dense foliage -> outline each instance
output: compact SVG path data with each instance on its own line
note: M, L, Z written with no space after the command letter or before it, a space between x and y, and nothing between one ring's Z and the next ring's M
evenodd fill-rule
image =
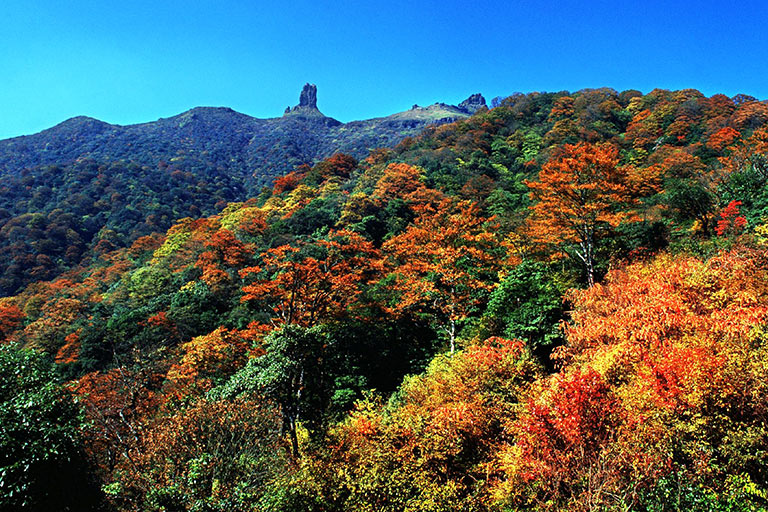
M3 177L3 184L0 188L0 271L0 295L8 295L31 281L48 280L81 263L85 258L129 245L139 237L165 231L179 218L214 213L228 203L245 195L241 181L224 174L210 176L205 179L164 164L155 168L123 163L100 164L91 160L82 160L70 165L38 167Z
M138 236L164 232L180 218L214 214L228 203L257 196L263 187L295 167L312 164L341 150L361 158L373 147L394 145L406 136L417 134L425 126L467 117L471 109L439 104L386 117L343 124L322 114L315 108L305 109L272 119L256 119L225 108L197 108L174 117L140 125L117 126L82 117L71 119L39 134L0 141L0 253L0 296L12 295L31 282L52 279L96 253L130 245Z
M67 511L92 510L98 502L98 496L83 452L81 430L86 424L71 395L64 390L55 375L51 362L40 354L10 345L0 346L0 442L0 510L24 509L47 511Z
M54 359L56 371L79 405L71 410L73 442L81 442L90 465L79 473L99 480L105 510L433 511L594 510L764 510L768 505L768 395L768 225L766 103L747 97L704 96L694 90L640 92L603 89L566 93L513 95L463 121L431 128L391 149L378 149L361 161L342 153L285 174L259 196L237 203L222 195L203 198L205 186L190 189L190 199L218 213L180 215L162 187L138 189L174 212L163 235L145 223L124 224L123 243L89 252L91 259L50 281L39 281L0 301L0 338L13 350L22 345ZM149 207L135 195L130 202L144 213ZM32 243L32 234L19 233L21 243ZM48 369L43 381L57 381Z

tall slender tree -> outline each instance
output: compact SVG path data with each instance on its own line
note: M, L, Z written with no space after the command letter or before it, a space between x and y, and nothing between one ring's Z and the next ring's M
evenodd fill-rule
M618 149L609 145L597 145L581 143L577 145L566 144L561 151L545 164L539 174L538 181L525 182L530 189L531 199L535 201L528 224L530 235L540 243L551 246L580 262L584 268L588 285L592 286L595 280L596 245L601 235L609 229L634 218L630 207L636 202L630 169L619 165Z
M470 311L486 300L488 295L495 285L503 256L499 241L494 232L491 219L482 216L476 204L466 201L453 204L451 200L444 200L436 213L425 213L401 234L388 240L382 247L392 269L390 277L394 289L398 292L398 302L392 306L395 313L413 313L428 316L436 327L447 335L452 354L455 350L455 341L461 322L466 319Z

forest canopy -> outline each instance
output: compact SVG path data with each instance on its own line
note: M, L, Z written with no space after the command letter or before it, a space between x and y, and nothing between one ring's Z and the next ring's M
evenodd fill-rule
M0 353L3 427L25 421L43 422L39 434L62 440L55 454L13 448L0 462L2 503L27 508L55 497L60 481L43 484L35 471L16 472L27 457L60 467L88 499L59 509L141 511L263 510L267 511L764 510L768 505L768 395L768 191L768 104L746 96L706 96L694 90L641 92L592 89L577 92L514 94L462 121L431 127L394 147L374 150L362 160L342 154L293 169L255 196L238 202L226 183L203 183L179 170L148 170L123 163L80 162L43 187L32 174L4 186L0 198L28 197L38 214L4 203L0 223L6 262L0 308ZM20 435L3 433L0 442L14 447ZM113 201L92 201L109 191ZM62 409L52 423L50 406Z

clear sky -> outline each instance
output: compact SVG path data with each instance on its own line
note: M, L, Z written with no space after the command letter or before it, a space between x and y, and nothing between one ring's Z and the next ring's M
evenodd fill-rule
M457 103L473 92L482 92L488 100L515 92L572 90L605 86L617 89L696 88L709 95L720 92L731 95L741 92L768 99L768 1L576 1L334 0L293 1L248 0L3 0L0 12L0 138L36 132L76 115L86 115L117 124L143 122L177 114L195 106L226 106L256 117L276 117L296 102L305 81L318 84L318 107L326 114L343 121L373 117L439 101Z

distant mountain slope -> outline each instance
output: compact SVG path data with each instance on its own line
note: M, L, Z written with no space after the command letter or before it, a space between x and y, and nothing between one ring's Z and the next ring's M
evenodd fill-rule
M247 190L254 192L277 176L284 174L301 164L311 164L338 152L348 153L358 158L364 157L372 148L393 146L407 136L418 134L425 126L450 122L468 117L479 109L485 107L485 99L476 93L457 107L440 103L425 107L414 106L411 110L386 117L343 123L321 113L317 107L317 88L307 83L301 92L299 106L287 109L283 117L264 119L251 117L228 108L198 107L178 115L152 122L126 126L114 125L86 117L76 117L36 134L0 141L0 171L13 172L42 165L67 164L83 158L104 162L123 160L151 166L165 161L182 170L196 172L225 171L231 177L241 177Z
M345 124L321 113L317 107L317 88L307 83L301 93L298 106L288 108L281 118L257 119L226 108L199 107L169 118L130 126L113 125L87 117L75 117L37 134L0 141L0 296L11 294L30 282L49 279L74 266L90 254L127 245L143 235L167 230L177 219L215 214L228 203L259 196L263 186L301 164L311 164L341 151L362 158L370 149L397 145L404 137L420 133L424 128L467 117L486 104L481 95L474 95L457 107L443 104L419 107L395 115Z

